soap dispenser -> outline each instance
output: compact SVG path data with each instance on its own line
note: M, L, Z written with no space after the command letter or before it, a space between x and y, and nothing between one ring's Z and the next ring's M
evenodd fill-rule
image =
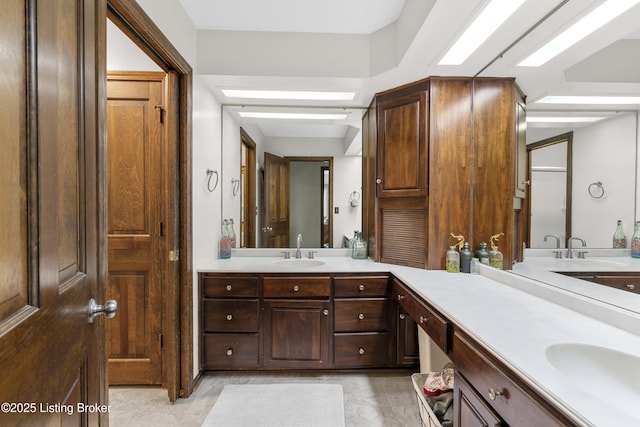
M479 262L483 264L489 265L489 258L490 254L487 250L487 246L486 242L481 242L480 245L480 249L478 249L475 253L475 258L478 258Z
M461 272L466 273L471 273L471 259L473 258L473 254L470 249L468 242L464 242L462 250L460 250L460 268Z
M490 242L492 250L489 253L489 265L494 268L503 269L503 254L498 250L498 246L495 244L500 236L505 234L501 232L490 237Z

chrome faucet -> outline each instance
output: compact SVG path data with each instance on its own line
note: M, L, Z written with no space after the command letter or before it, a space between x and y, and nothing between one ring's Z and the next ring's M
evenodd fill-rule
M301 259L302 257L301 249L302 235L300 234L298 234L297 239L297 247L295 255L296 260L297 259Z
M568 258L572 259L573 257L573 251L572 242L573 240L577 240L581 242L582 243L582 247L586 247L586 242L584 239L577 237L570 237L568 240L568 249L567 254ZM580 251L579 254L578 258L584 258L584 251Z
M555 258L560 259L562 258L562 253L560 250L560 240L559 236L552 234L549 235L545 235L544 238L544 242L547 242L548 237L549 238L555 238L556 240L556 250L552 251L555 255Z

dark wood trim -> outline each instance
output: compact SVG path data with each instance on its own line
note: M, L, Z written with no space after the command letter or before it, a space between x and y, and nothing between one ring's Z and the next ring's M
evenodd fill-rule
M244 145L247 147L247 157L246 161L247 167L246 173L247 189L247 200L250 202L245 205L245 230L244 228L246 248L256 248L256 242L256 184L256 144L247 132L241 126L240 130L241 140L241 151Z
M107 0L107 17L166 72L176 71L178 79L178 121L177 125L179 166L177 171L178 193L178 235L175 240L179 250L179 287L176 291L175 311L177 319L174 330L165 332L165 344L170 348L171 359L163 362L173 364L168 370L170 376L166 379L169 398L172 402L178 397L187 397L192 393L194 385L193 356L193 303L192 290L193 286L192 259L192 186L191 182L192 158L192 68L188 63L138 4L135 0ZM106 47L106 30L102 35Z

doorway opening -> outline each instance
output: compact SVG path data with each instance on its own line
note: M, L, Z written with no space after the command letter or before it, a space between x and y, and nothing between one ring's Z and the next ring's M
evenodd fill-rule
M241 199L240 220L240 247L245 248L256 248L256 148L256 144L251 138L245 130L240 128L241 140L241 169L240 177Z
M152 232L162 236L164 243L158 253L162 267L164 284L162 291L161 321L162 329L155 343L161 347L162 355L161 381L163 388L167 389L170 401L174 401L179 397L187 397L192 393L194 384L193 351L193 288L191 249L192 244L191 185L191 142L192 68L150 19L135 0L107 0L107 18L169 76L174 79L175 84L168 84L164 91L165 105L154 105L154 111L165 124L164 131L167 137L166 157L161 167L166 178L166 196L162 202L165 215L164 220L152 225ZM107 46L106 40L100 46Z

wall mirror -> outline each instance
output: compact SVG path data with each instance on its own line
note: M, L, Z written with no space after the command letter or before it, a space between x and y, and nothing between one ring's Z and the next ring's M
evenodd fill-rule
M314 108L299 106L280 107L224 105L222 109L222 183L238 180L240 184L236 195L232 184L222 186L222 218L239 218L240 247L248 248L295 247L298 233L302 235L302 248L342 248L361 226L361 205L352 203L353 194L361 195L361 119L364 109L336 107ZM302 114L304 118L264 119L246 112L273 113L277 111L293 115ZM332 115L330 119L323 118L327 113Z

